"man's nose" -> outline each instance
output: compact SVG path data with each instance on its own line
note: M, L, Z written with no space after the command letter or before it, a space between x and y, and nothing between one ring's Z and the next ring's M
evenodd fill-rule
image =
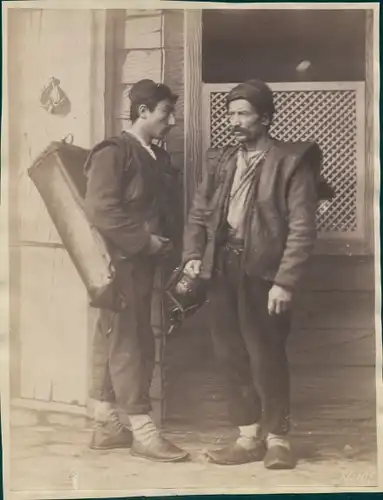
M231 123L233 127L235 127L239 125L240 125L240 123L239 116L237 115L232 115L230 119L231 119Z
M173 113L171 113L169 117L168 122L169 126L174 126L175 124L175 117Z

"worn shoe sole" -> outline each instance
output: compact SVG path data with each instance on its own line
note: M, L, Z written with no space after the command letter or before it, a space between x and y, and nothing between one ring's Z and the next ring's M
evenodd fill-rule
M282 447L276 447L268 450L264 458L264 465L266 469L271 470L290 470L295 468L297 463L296 458L291 451L286 449Z
M189 453L185 452L186 453L177 457L170 458L157 458L152 456L146 455L136 452L133 450L130 451L131 456L142 458L152 461L157 462L179 462L185 460L189 457Z
M104 446L99 446L91 444L89 446L90 449L95 450L103 450L122 449L127 449L131 448L131 445L125 444L120 444Z
M289 462L274 461L276 462L265 463L265 468L269 470L291 470L296 468L296 465L295 460L293 463Z
M264 459L263 458L255 457L250 456L241 460L227 460L229 459L224 460L219 459L213 456L209 453L207 453L208 460L212 463L219 465L225 465L229 466L246 464L247 463L251 463L260 462Z
M288 464L274 463L276 464L266 465L265 464L265 468L269 470L291 470L295 469L296 465L294 464Z
M263 460L266 453L266 449L262 446L255 450L248 450L242 449L235 445L230 449L229 447L226 451L225 449L226 454L222 453L225 450L212 451L209 450L205 452L207 457L209 461L218 465L225 465L229 466L234 465L241 465L247 463L259 462Z

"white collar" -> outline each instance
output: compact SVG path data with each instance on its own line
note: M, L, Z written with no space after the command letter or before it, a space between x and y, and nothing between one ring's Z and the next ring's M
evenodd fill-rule
M143 140L141 136L140 136L132 130L130 129L124 131L127 133L128 133L137 139L140 143L149 153L154 159L158 159L157 158L152 148Z

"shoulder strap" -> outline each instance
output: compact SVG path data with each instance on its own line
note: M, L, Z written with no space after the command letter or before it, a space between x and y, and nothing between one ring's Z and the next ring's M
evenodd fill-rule
M114 136L104 140L97 144L93 147L88 155L87 159L84 166L84 170L85 174L88 172L93 155L105 148L113 145L118 147L122 152L122 159L125 167L129 163L131 150L128 146L127 141L123 136Z

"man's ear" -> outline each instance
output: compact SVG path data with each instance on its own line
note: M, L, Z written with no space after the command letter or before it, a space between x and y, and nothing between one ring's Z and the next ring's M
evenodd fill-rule
M265 127L269 127L271 123L269 116L265 115L263 115L261 122Z
M138 116L145 119L147 115L148 109L148 107L144 104L140 104L138 108Z

